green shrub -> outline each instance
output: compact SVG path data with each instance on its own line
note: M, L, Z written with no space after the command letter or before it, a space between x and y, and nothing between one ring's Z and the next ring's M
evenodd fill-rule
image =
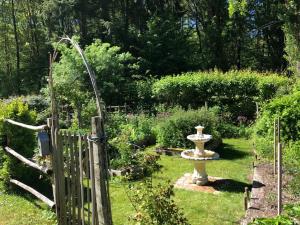
M200 125L205 126L204 133L213 135L213 139L207 144L210 144L210 148L214 148L218 146L221 142L221 137L218 131L219 118L215 110L213 109L206 110L205 108L202 108L198 110L190 110L186 111L182 109L179 109L169 117L163 118L162 117L155 128L156 138L157 136L157 142L160 146L167 147L178 147L193 148L195 147L193 143L186 139L187 135L196 133L195 126Z
M284 206L284 211L283 215L277 216L274 218L258 218L254 220L255 221L248 224L251 225L272 225L276 224L281 225L297 225L300 218L300 205L298 204L293 204L295 205L290 204Z
M147 225L161 225L165 224L167 225L171 224L182 225L189 225L188 221L185 217L172 198L174 194L173 187L172 185L163 185L159 184L155 186L149 181L145 181L145 182L132 186L130 192L131 196L130 198L134 208L137 210L134 215L130 217L130 221L134 222L134 224Z
M124 129L122 133L116 137L109 141L109 152L111 160L110 163L112 168L117 169L128 169L128 173L125 178L129 180L134 180L142 178L150 175L154 172L158 170L161 166L157 163L158 157L142 151L142 149L138 148L134 145L130 143L130 136L131 130Z
M290 142L284 146L284 152L283 156L284 160L284 166L287 172L291 174L293 179L289 182L288 187L289 191L293 194L297 196L300 196L300 141L296 141L294 142Z
M218 125L218 130L222 138L236 138L243 137L247 138L251 135L249 133L249 129L247 126L243 125L237 125L225 122L220 122L219 127Z
M4 119L12 119L16 121L21 122L28 124L35 124L36 116L36 112L29 110L28 105L23 103L22 99L13 99L10 103L0 102L0 135L6 135L9 141L8 146L15 150L20 154L27 158L31 158L34 154L35 142L35 136L33 132L29 130L22 128L17 127L4 121ZM0 189L7 189L8 185L7 187L9 177L13 177L17 179L21 179L31 183L33 181L31 179L33 174L32 169L27 168L19 161L14 158L9 156L4 153L3 149L1 149L0 154Z
M193 108L197 108L204 105L205 101L211 106L217 105L221 107L223 111L228 111L232 114L231 119L235 120L239 116L246 116L251 119L254 115L256 109L255 102L262 102L271 98L275 95L278 89L283 86L289 86L290 82L288 78L279 76L276 74L268 74L249 71L231 71L224 73L215 70L210 72L205 72L187 73L182 75L165 77L155 82L152 86L154 97L158 99L159 103L165 103L172 106L179 105L185 108L191 107Z
M128 119L128 124L121 126L122 131L130 132L129 138L129 142L130 142L139 146L144 147L155 144L155 136L152 128L154 123L154 118L142 114L134 116L130 116Z
M105 130L106 134L108 137L108 139L112 139L120 135L122 129L120 128L124 125L127 124L128 120L125 114L117 113L109 113L108 115L107 113L107 118L105 122Z
M264 106L260 117L255 124L253 131L254 138L258 152L262 154L263 156L268 157L272 157L272 147L274 127L274 119L280 118L281 134L281 141L285 143L292 141L296 141L300 140L300 92L295 92L295 93L274 99L269 103Z

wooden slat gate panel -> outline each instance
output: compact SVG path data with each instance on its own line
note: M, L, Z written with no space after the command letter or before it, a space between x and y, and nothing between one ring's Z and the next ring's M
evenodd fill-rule
M58 223L64 225L78 225L96 225L97 223L96 209L95 186L93 159L93 146L88 136L84 135L84 136L63 132L56 132L56 148L53 149L53 159L56 163L57 183L58 187L55 188L60 191L57 195L59 199L56 200L60 202L60 206L58 216Z

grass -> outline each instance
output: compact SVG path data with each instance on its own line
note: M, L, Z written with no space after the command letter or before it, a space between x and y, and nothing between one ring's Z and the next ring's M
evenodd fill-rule
M225 139L223 148L218 151L223 159L208 163L207 168L207 172L210 176L223 177L221 178L231 179L231 184L223 188L222 192L218 195L207 193L202 193L175 189L175 200L187 217L190 223L195 225L202 224L218 225L221 224L233 224L238 222L244 214L243 205L243 195L244 187L249 185L248 176L251 171L252 164L251 147L249 141L242 139ZM114 224L121 225L130 224L127 218L135 212L127 196L128 188L126 183L121 184L116 182L111 184L110 189L112 204L112 208ZM163 167L161 171L153 176L153 183L169 181L174 182L185 173L192 172L193 168L192 164L185 160L175 156L162 156L160 162Z
M39 201L34 199L29 195L7 194L0 193L0 224L3 225L52 225L56 224L55 217L55 213L48 210L47 206L43 204Z
M242 139L225 139L223 148L218 151L223 159L208 163L207 168L208 175L231 179L231 185L225 186L220 194L201 193L197 192L175 189L175 200L187 217L190 223L194 225L203 224L215 225L224 224L236 224L244 214L243 205L243 190L245 186L249 184L247 177L251 171L252 164L251 147L249 141ZM0 193L0 225L55 225L54 214L47 209L47 207L28 195L9 195ZM116 181L112 181L110 187L110 193L112 204L113 220L115 225L120 225L133 224L128 221L128 217L134 213L134 209L131 204L127 195L129 190L128 187L129 183ZM184 174L193 171L193 167L191 163L177 156L162 156L160 162L163 167L160 172L153 175L153 182L156 183L169 181L174 182Z

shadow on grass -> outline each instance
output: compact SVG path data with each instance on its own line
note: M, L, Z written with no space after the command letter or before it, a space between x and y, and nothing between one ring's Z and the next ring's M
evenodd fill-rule
M247 156L252 155L250 153L238 150L231 145L227 144L222 144L222 146L216 150L220 155L221 160L222 159L226 159L230 160L243 158Z
M215 190L223 192L243 193L244 193L246 187L250 188L252 186L247 183L242 182L230 179L221 179L212 182L208 184L213 187Z

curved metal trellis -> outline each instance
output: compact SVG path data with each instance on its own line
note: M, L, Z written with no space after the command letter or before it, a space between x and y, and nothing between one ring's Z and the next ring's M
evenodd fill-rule
M109 193L108 170L108 155L106 150L105 142L102 138L105 137L103 120L104 122L103 113L103 108L101 102L101 96L99 91L97 87L96 78L95 74L83 52L78 43L68 37L64 37L59 40L58 44L64 42L68 42L74 47L81 57L89 75L95 96L98 115L98 121L93 117L93 132L92 136L88 139L95 140L102 140L102 141L89 141L98 151L95 152L97 158L99 156L98 160L95 164L96 168L100 163L105 164L104 171L102 166L102 169L98 170L98 178L102 174L100 179L105 179L105 186L106 191L102 192L101 188L103 188L102 184L96 182L97 187L96 188L99 193L98 197L102 198L97 200L98 219L94 220L101 224L112 224L111 218L110 199ZM58 121L58 111L56 105L55 98L55 94L53 86L53 79L52 75L53 69L52 67L57 57L58 53L56 48L53 54L54 55L50 55L49 62L50 66L49 71L49 83L51 98L51 104L52 118L51 131L53 151L58 151L61 149L58 149L54 134L56 133L59 126ZM103 196L104 192L107 197L106 203L103 202ZM104 209L98 206L104 204ZM53 166L55 166L55 160L53 160ZM101 218L101 214L104 215L105 218ZM54 177L54 179L60 179L55 177ZM105 157L101 156L102 153Z

